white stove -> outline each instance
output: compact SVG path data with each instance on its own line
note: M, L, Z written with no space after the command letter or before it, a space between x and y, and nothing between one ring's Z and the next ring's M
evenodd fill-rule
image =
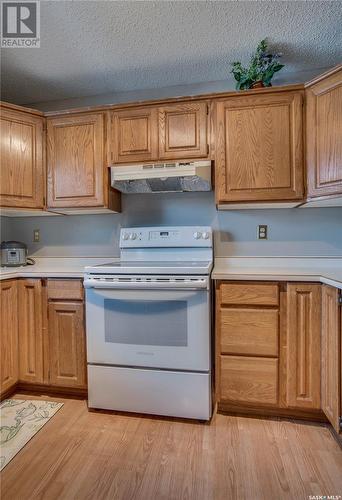
M201 419L208 420L211 415L211 373L210 350L211 337L210 298L210 274L212 266L212 232L210 227L146 227L121 229L120 238L120 261L92 267L85 267L87 338L87 347L89 407Z

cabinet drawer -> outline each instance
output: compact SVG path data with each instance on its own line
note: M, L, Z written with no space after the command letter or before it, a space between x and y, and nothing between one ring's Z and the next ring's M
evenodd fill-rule
M265 305L276 306L279 302L279 292L277 284L255 284L235 283L221 284L221 303L229 305Z
M278 359L234 356L220 356L221 370L220 393L220 401L228 400L236 402L249 403L258 403L264 405L273 405L277 404L278 398Z
M83 300L83 287L82 280L74 279L55 279L49 279L47 287L48 299L57 300Z
M241 308L237 309L221 309L220 316L221 340L221 353L232 354L254 355L267 356L278 356L278 331L279 317L278 310L266 309L246 309Z

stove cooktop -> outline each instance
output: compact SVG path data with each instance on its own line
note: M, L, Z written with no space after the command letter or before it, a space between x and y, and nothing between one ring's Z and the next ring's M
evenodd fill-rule
M85 272L91 274L104 274L108 275L123 274L200 274L208 275L212 268L212 262L208 261L117 261L95 266L89 266L85 267Z

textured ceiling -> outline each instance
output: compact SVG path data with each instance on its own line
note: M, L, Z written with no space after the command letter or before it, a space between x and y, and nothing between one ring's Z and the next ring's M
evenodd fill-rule
M41 49L2 49L2 100L18 103L28 103L57 100L114 92L165 87L175 85L222 80L229 78L230 62L237 59L246 61L260 39L267 36L271 44L284 53L283 61L287 64L283 74L330 67L341 61L342 33L342 2L318 1L147 1L41 1Z

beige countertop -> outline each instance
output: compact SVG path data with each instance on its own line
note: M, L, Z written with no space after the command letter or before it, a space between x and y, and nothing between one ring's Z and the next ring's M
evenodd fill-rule
M224 258L219 257L215 259L212 275L212 279L233 280L250 280L273 281L298 281L319 282L337 287L342 290L342 257L325 258L281 257L236 257Z
M54 258L42 257L33 259L37 262L34 265L15 267L0 268L0 280L6 279L23 277L28 278L54 277L59 278L82 278L84 274L84 267L88 265L95 265L119 260L119 257L90 258L84 257L74 258Z

